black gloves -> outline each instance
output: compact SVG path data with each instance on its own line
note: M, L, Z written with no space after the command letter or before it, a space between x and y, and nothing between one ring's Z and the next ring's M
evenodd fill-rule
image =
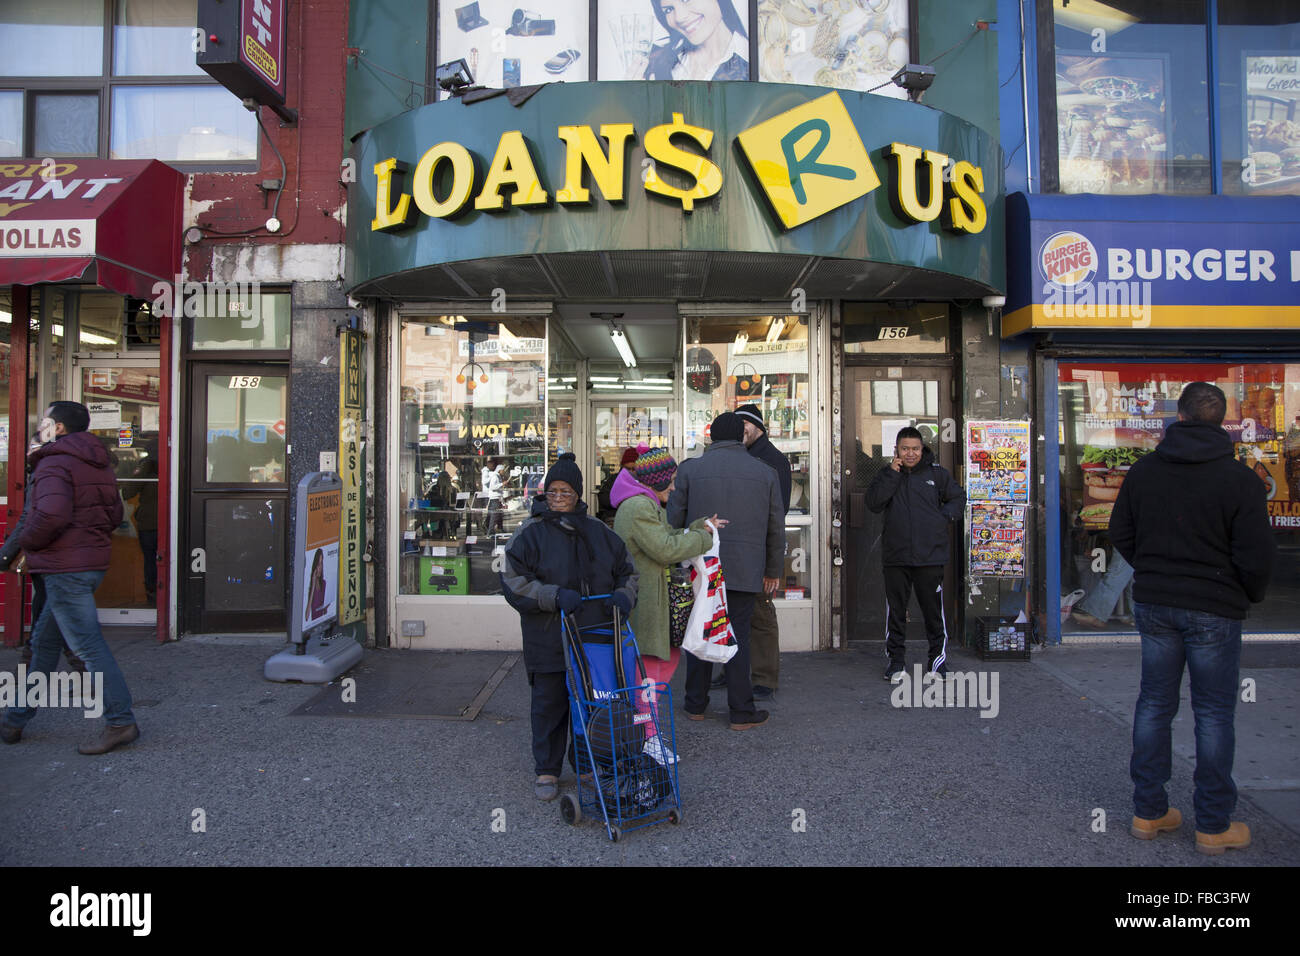
M581 603L581 597L579 593L573 590L561 588L557 591L556 598L556 607L568 614L573 614L579 607Z
M611 605L619 609L624 616L629 615L633 604L632 599L624 592L620 591L613 594L611 598Z

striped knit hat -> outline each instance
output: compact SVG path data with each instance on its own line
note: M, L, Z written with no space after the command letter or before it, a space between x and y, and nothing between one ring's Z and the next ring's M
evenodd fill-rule
M636 461L634 468L635 477L642 484L655 491L664 491L673 480L677 469L677 464L665 448L657 448L646 451Z

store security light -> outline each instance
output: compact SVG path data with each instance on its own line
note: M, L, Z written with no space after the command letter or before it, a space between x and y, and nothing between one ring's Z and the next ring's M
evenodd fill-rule
M438 66L436 70L436 82L440 88L454 96L459 96L468 90L473 84L473 77L466 61L462 58Z
M902 67L893 75L892 80L895 84L908 92L909 98L914 102L919 102L921 96L933 83L935 76L934 68L924 64L915 64L909 63Z

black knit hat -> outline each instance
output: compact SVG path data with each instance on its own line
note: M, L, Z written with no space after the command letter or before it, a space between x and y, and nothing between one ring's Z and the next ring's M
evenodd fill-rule
M767 429L760 410L756 404L747 404L738 407L734 413L743 420L751 422L766 433Z
M743 421L737 414L730 412L724 412L715 418L710 427L710 438L712 442L727 440L742 441L744 434Z
M552 483L557 480L565 482L571 486L580 499L583 493L583 479L574 454L570 452L562 453L545 475L543 487L543 492L547 491Z

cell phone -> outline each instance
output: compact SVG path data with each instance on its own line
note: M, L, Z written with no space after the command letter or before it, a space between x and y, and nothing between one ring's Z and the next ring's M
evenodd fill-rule
M520 60L517 58L505 58L503 61L503 88L514 88L521 86L520 69Z

